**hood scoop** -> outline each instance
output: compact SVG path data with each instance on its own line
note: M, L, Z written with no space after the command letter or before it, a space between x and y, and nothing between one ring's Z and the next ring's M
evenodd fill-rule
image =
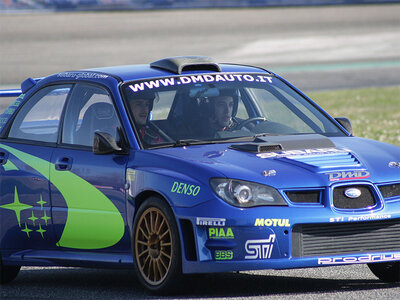
M317 134L308 134L306 135L275 136L257 137L252 143L246 143L234 144L230 146L231 149L255 153L259 153L279 151L299 150L304 149L327 148L333 148L337 146L329 139L324 136Z
M254 143L235 144L230 146L229 148L242 151L256 153L270 152L277 151L282 151L283 149L282 145L281 144L269 143L261 143L263 144L256 143L252 142Z

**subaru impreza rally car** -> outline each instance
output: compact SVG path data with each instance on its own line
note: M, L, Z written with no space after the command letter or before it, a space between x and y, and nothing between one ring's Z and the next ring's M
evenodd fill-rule
M148 65L133 65L64 72L38 79L29 78L22 83L21 90L2 90L1 95L19 97L0 117L1 138L0 145L0 272L2 285L12 281L24 265L134 268L142 284L151 291L164 292L173 289L183 274L266 269L282 269L357 264L367 264L374 274L385 282L400 281L400 147L353 136L349 120L341 118L334 119L298 90L276 74L257 67L218 63L207 57L190 56L161 59Z

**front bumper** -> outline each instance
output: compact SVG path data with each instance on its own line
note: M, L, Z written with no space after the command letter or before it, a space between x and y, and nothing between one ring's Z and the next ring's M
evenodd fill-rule
M395 202L385 205L384 209L374 213L338 213L325 206L293 207L274 207L236 208L222 202L213 200L191 208L176 208L175 212L179 221L181 233L182 261L183 273L201 273L269 269L284 269L352 264L394 261L400 261L400 202Z

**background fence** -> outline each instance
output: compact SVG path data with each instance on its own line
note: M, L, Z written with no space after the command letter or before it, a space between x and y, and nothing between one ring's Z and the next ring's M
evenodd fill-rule
M192 8L212 8L235 7L252 7L287 6L302 6L325 5L363 4L392 3L400 3L400 0L0 0L0 11L4 13L25 10L49 10L53 11L62 10L132 10L161 9Z

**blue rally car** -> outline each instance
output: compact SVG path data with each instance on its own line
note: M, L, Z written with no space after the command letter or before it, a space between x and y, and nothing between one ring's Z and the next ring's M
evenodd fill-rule
M277 75L258 67L217 63L209 57L188 56L162 59L147 65L133 65L64 72L39 79L26 79L19 90L3 90L0 95L19 97L0 117L1 136L0 147L0 275L2 284L13 281L22 266L68 266L134 268L142 284L151 291L164 292L175 288L183 274L266 269L282 269L353 264L367 264L374 274L384 282L400 281L400 147L352 136L351 123L345 118L334 119L294 87Z

